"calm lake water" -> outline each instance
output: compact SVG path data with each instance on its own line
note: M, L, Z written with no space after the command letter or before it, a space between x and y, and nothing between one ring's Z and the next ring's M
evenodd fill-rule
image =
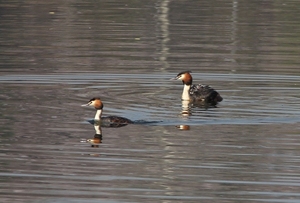
M213 1L172 1L168 0L152 1L107 0L101 1L15 1L0 2L0 151L0 179L0 202L68 203L171 202L205 202L209 203L230 202L265 202L300 203L300 68L300 15L300 2L291 0L284 1L241 1L235 0ZM193 71L194 83L208 84L217 89L224 99L216 108L190 107L188 115L182 113L185 104L181 103L182 82L168 80L184 70ZM94 138L95 128L87 122L94 117L95 109L81 106L97 95L104 101L104 114L124 116L139 123L118 128L102 128L102 140L92 144L85 140Z

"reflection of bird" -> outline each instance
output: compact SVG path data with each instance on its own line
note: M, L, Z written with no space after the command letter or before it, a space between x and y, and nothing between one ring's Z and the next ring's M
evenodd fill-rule
M192 85L192 80L191 71L184 71L179 73L176 77L171 79L172 80L180 80L183 82L184 86L182 96L182 100L187 100L193 102L204 102L209 103L213 105L216 105L217 103L222 101L223 99L218 92L209 86L207 85L198 84L196 85Z
M182 109L181 114L184 116L190 116L192 114L191 111L190 104L189 106L190 102L187 100L182 100Z
M87 139L86 141L90 143L91 145L91 147L99 147L99 144L103 143L102 142L102 135L98 135L96 134L93 139Z
M86 143L87 142L91 144L91 147L99 147L99 146L102 142L102 135L100 134L96 134L95 133L94 138L89 139L85 139L80 142L82 142Z
M100 117L102 116L103 108L103 104L100 98L92 98L87 104L81 105L84 106L93 106L97 111L94 118L94 122L96 123L100 122L100 125L104 127L118 127L125 126L125 125L133 123L133 121L123 117L112 116L104 117Z
M179 125L175 127L179 128L177 129L184 130L190 130L190 126L188 125Z

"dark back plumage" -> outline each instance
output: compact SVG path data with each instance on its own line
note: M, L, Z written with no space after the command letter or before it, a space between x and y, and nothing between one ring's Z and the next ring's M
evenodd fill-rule
M123 117L113 116L108 116L106 117L102 117L101 120L101 126L104 127L120 127L125 126L129 124L133 124L134 122L129 119Z
M207 85L199 84L197 85L191 85L191 87L189 93L191 97L192 97L194 101L201 101L209 103L216 104L217 102L221 102L223 99L218 92L211 87Z

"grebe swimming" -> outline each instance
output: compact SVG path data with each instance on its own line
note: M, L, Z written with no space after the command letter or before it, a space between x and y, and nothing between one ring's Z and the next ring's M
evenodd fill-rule
M179 73L176 77L171 79L172 80L180 80L183 82L184 86L182 96L182 100L187 100L191 102L203 102L208 103L212 105L216 105L217 103L222 101L223 99L218 92L209 86L207 85L198 84L196 85L192 85L193 80L191 75L191 71L184 71Z
M124 126L128 124L132 124L134 122L129 119L123 117L111 116L106 117L102 117L103 107L104 106L100 98L92 98L87 104L81 105L84 106L92 106L97 110L94 118L94 122L99 122L101 126L106 127L120 127Z

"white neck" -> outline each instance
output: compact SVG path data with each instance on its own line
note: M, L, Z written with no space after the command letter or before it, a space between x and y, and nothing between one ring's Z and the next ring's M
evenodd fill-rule
M98 109L95 115L94 119L97 120L101 120L102 110L103 109Z
M189 89L190 91L190 85L188 85L184 84L184 86L182 96L182 100L190 100Z

